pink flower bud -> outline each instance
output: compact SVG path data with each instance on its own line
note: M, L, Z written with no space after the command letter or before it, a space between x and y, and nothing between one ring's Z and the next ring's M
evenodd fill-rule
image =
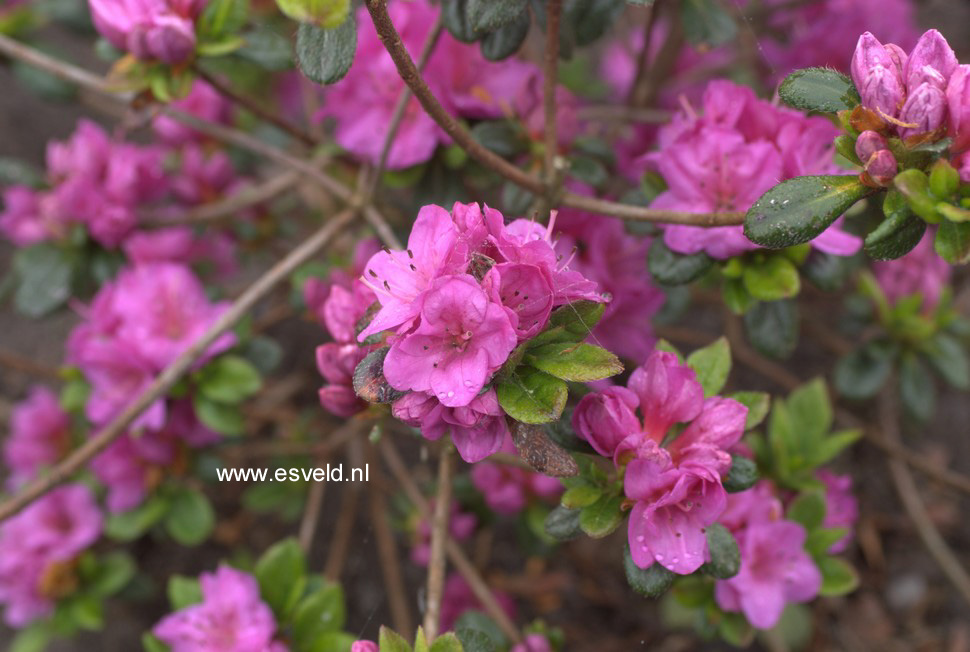
M857 87L861 91L874 67L880 66L893 73L898 77L897 62L889 50L881 44L879 40L869 32L865 32L859 38L851 63L851 75Z
M950 128L950 135L954 138L953 151L961 152L970 148L970 65L959 65L951 76L946 92L949 110Z
M882 135L874 131L868 130L861 133L855 144L855 151L864 166L875 153L888 148L887 140Z
M115 47L129 52L139 59L159 61L170 64L180 63L190 57L195 47L194 21L206 4L205 0L88 0L95 28Z
M588 394L581 399L573 414L572 421L575 432L589 443L603 456L612 457L617 447L627 436L640 430L640 423L634 412L638 404L637 396L629 389L618 387L608 387L605 391Z
M884 46L893 61L901 80L908 58L908 54L899 46L893 43L889 43Z
M904 74L907 91L912 94L921 84L925 83L933 70L939 72L945 82L957 67L958 61L954 52L940 32L932 28L923 34L912 51L906 63Z
M357 640L351 646L351 652L378 652L378 645L372 641L366 640Z
M899 121L916 126L900 128L900 136L904 139L934 131L943 126L947 113L947 101L943 90L931 82L924 82L908 97L899 115Z
M896 117L905 97L904 89L894 68L894 64L890 64L892 68L881 65L875 65L870 69L858 88L864 106L890 117Z
M891 151L887 149L876 151L865 163L864 168L873 181L883 186L888 186L892 181L896 174L898 169L897 162Z

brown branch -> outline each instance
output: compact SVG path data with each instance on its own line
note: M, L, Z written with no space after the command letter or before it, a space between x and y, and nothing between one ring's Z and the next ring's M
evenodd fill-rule
M325 496L326 482L312 482L307 497L298 533L298 538L301 547L305 554L309 554L312 548ZM315 458L314 459L322 462L325 458Z
M61 381L63 379L57 368L48 366L13 352L5 350L0 350L0 366L48 380L55 381Z
M614 122L618 121L654 124L663 124L671 120L673 113L669 110L602 104L600 105L590 105L582 107L578 110L578 119L585 121L595 121Z
M370 487L370 515L376 536L379 561L381 565L385 588L388 597L392 621L397 632L411 632L413 627L398 551L388 519L388 504L383 492L380 488L383 479L381 466L373 453L371 459L374 475L374 482Z
M513 642L517 643L523 640L522 635L498 602L486 583L459 546L449 537L446 544L446 550L449 560L468 583L477 599L481 602L487 613ZM409 474L404 463L389 437L384 436L381 441L381 452L386 464L411 501L426 518L431 514L428 503Z
M217 91L231 101L237 104L261 120L274 126L294 138L311 147L318 143L314 137L299 127L291 123L280 115L268 110L258 102L247 96L240 94L228 84L196 65L192 68L198 75L202 79Z
M440 449L439 467L431 535L427 585L428 602L424 620L424 631L429 640L435 640L439 631L442 595L444 586L446 566L445 553L445 543L449 535L448 529L452 490L451 481L453 461L451 442L444 442Z
M745 212L693 213L689 212L647 208L600 199L567 192L562 196L562 205L601 215L610 216L631 221L641 221L678 224L707 227L739 225L744 223Z
M357 515L361 482L351 482L341 493L341 500L340 511L335 525L325 566L324 574L330 581L338 581L348 556L350 542ZM349 441L348 458L352 467L359 469L362 465L363 452L360 438L354 438Z
M965 601L970 605L970 577L930 519L912 476L903 462L892 457L887 457L887 462L893 483L908 515L915 527L923 543L940 568L951 582ZM879 397L879 419L883 437L891 444L900 445L901 439L898 427L898 416L894 398L889 390L884 390Z
M659 13L659 6L662 0L657 0L646 9L649 13L644 30L643 43L634 78L628 92L627 103L628 107L636 107L639 98L646 94L646 88L650 66L650 51L655 27Z
M547 0L547 5L544 68L544 87L543 94L544 116L544 138L545 142L544 161L544 168L547 186L551 195L556 192L554 185L556 177L556 173L554 164L558 150L557 104L556 97L558 77L559 47L560 43L559 32L560 21L562 13L562 0Z
M136 418L151 405L165 395L196 363L216 340L235 325L251 308L280 282L285 280L298 268L328 244L336 233L352 221L357 211L346 210L331 219L327 223L255 281L200 338L174 361L113 420L44 475L38 477L0 505L0 521L5 520L68 479L85 467L87 463L122 435Z

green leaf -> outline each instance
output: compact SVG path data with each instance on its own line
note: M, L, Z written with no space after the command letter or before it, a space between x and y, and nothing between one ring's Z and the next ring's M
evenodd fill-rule
M814 441L818 440L828 433L833 420L833 411L824 380L816 378L798 387L792 392L787 400L788 408L796 429L802 432L802 437Z
M342 79L348 72L353 62L357 46L357 25L354 13L350 12L348 18L336 29L324 29L301 22L297 32L296 53L298 65L304 76L321 85L333 84Z
M732 465L727 475L723 480L723 485L726 491L733 493L743 491L752 487L758 481L759 477L757 466L754 461L738 454L732 454Z
M824 497L820 491L808 491L800 494L791 502L786 511L786 518L804 526L807 531L811 532L821 526L826 513L826 505Z
M577 537L582 531L580 524L580 510L569 509L561 506L558 506L549 512L544 522L544 526L545 532L555 539L561 541L566 541Z
M240 356L232 355L223 355L213 360L195 374L200 392L213 401L224 403L238 403L258 392L262 386L262 379L256 368L248 361Z
M256 563L254 574L260 586L261 597L272 608L278 619L283 619L299 598L305 584L306 562L304 555L297 541L291 537L270 547Z
M941 219L936 209L936 200L929 195L929 183L927 175L921 169L909 168L899 173L893 180L894 187L904 197L911 210L926 221L932 223L938 223Z
M302 23L309 23L327 29L334 29L345 23L350 13L351 7L351 0L276 0L277 6L286 16Z
M876 191L864 185L854 176L825 175L821 176L804 176L784 181L767 191L749 210L745 219L744 233L752 241L767 248L783 248L811 241L858 201L872 194Z
M294 649L293 652L350 652L353 645L359 638L346 632L326 632L310 642L306 647Z
M713 47L727 43L735 39L737 35L737 25L734 20L720 5L716 0L684 0L680 3L681 11L681 19L687 40L694 46L708 46Z
M835 367L833 376L835 388L843 397L855 400L863 400L873 397L882 387L888 378L893 366L893 349L880 341L872 341L853 351L838 361Z
M786 104L800 110L827 113L835 113L842 110L852 109L859 105L861 101L859 94L850 78L834 69L816 67L797 70L789 74L779 87L779 95Z
M846 448L856 442L863 435L860 430L851 429L834 433L818 442L811 451L807 462L812 468L816 468L825 464L834 458Z
M94 575L85 582L85 591L97 597L103 598L111 596L117 593L127 585L136 573L136 567L131 557L126 552L117 551L106 554L99 559Z
M499 384L496 389L499 402L504 411L512 418L524 423L533 424L549 423L558 419L562 413L568 397L568 387L564 381L538 370L527 368L520 368L507 380Z
M742 278L745 289L755 299L763 301L771 301L793 297L800 291L800 278L797 269L793 263L782 255L769 256L760 264L749 264L745 265Z
M731 356L730 347L726 338L722 336L710 344L691 353L687 359L687 365L696 373L697 379L703 388L705 397L710 397L719 393L724 386L731 369Z
M797 305L793 300L788 299L777 301L756 303L744 316L743 323L747 337L756 350L767 356L778 359L786 358L791 355L798 343L799 322Z
M571 488L564 492L561 498L561 506L571 509L581 509L593 504L602 496L602 489L591 485L585 484Z
M262 26L258 26L244 35L244 45L235 53L240 57L252 62L269 71L276 72L290 69L293 65L293 50L290 40L277 32Z
M429 652L463 652L463 647L461 642L457 636L451 631L441 635L432 642Z
M628 545L624 551L623 565L628 584L639 594L649 598L656 598L662 595L672 585L675 574L658 563L654 563L646 569L639 568L633 560Z
M830 528L822 527L813 531L807 536L804 547L815 559L819 558L824 556L830 548L845 537L848 532L848 528Z
M206 540L215 526L216 516L211 504L206 496L200 492L192 489L182 489L175 494L165 520L166 531L179 543L186 546L195 546Z
M461 42L468 44L478 41L479 35L475 33L467 17L466 0L444 0L442 3L442 18L445 27L452 36Z
M95 631L100 630L103 626L103 604L101 600L90 595L76 595L69 599L63 606L66 606L68 615L73 624L82 629Z
M771 401L770 395L766 392L748 391L730 393L726 397L740 402L748 408L745 430L749 431L761 424L769 412Z
M825 557L818 561L818 566L822 576L822 585L820 591L821 596L833 596L844 595L856 589L859 583L858 575L854 568L846 561L840 558L832 557Z
M20 312L32 318L42 317L60 306L70 297L73 272L67 253L50 244L40 244L16 251L12 263L13 272L20 281L14 297L15 308Z
M624 519L624 513L621 508L624 500L623 496L614 496L604 495L592 504L580 510L579 524L581 529L592 538L602 538L607 536L617 529Z
M936 395L934 381L927 368L915 354L907 353L900 359L899 376L899 384L900 396L906 412L917 420L925 423L933 416L936 405Z
M475 32L482 34L494 31L504 26L512 24L526 11L528 4L527 0L467 0L465 12L470 25Z
M567 451L595 455L596 453L590 444L584 440L579 438L573 431L571 423L571 411L566 411L558 420L544 425L545 431L550 440Z
M167 594L170 605L173 610L180 610L191 605L203 602L203 597L199 580L196 578L192 578L179 575L174 575L169 578L167 588Z
M613 24L624 8L623 0L580 0L565 3L561 25L561 42L562 32L566 32L575 46L583 47L592 43L602 37ZM561 47L561 55L564 59L569 57L569 47Z
M139 506L133 509L123 512L110 514L106 520L105 531L108 537L121 541L131 541L138 538L165 516L169 509L170 504L166 498L157 495L151 497Z
M464 652L498 652L500 648L483 631L463 629L457 629L456 634Z
M524 133L519 125L509 120L488 120L477 123L471 130L472 136L484 147L504 158L511 158L525 152L529 145Z
M486 34L481 41L480 47L483 57L490 61L501 61L515 54L525 41L531 26L531 18L527 11L522 13L512 22ZM491 2L494 0L485 0Z
M302 600L296 608L293 619L293 637L298 649L305 647L310 647L310 643L327 633L340 631L343 627L346 619L345 602L343 590L339 584L329 583Z
M843 288L847 281L861 264L862 257L858 255L852 256L842 256L830 254L813 249L801 269L802 275L817 287L827 292L834 292Z
M741 559L738 545L732 534L721 523L714 523L706 527L706 537L711 558L710 562L705 563L701 568L703 572L716 578L724 580L736 576L740 569Z
M668 248L660 236L653 240L648 253L648 269L655 280L662 285L672 286L683 285L699 278L713 266L714 260L705 253L701 252L688 255L674 252Z
M145 632L143 635L141 640L143 648L145 652L170 652L171 648L149 632Z
M898 191L892 190L887 196L882 207L887 219L865 237L865 251L874 260L891 260L901 257L913 249L921 240L926 230L926 223L912 212L905 199Z
M457 620L454 627L455 632L465 648L465 652L494 652L503 647L507 644L507 639L494 621L487 615L481 611L475 609L465 610Z
M51 632L47 624L42 621L17 632L12 639L8 652L43 652L47 647L52 637L53 632Z
M605 307L604 303L585 300L581 300L560 307L553 311L546 329L526 344L527 348L533 348L546 344L558 342L579 342L585 340L591 333L602 317Z
M965 348L957 339L945 333L940 333L931 340L924 351L931 365L944 380L956 389L965 390L970 389L970 365Z
M192 400L196 415L204 425L218 433L233 436L241 435L245 430L245 421L238 405L212 401L199 393L193 395Z
M383 372L384 361L390 348L385 346L368 354L355 368L353 376L353 386L356 394L365 401L372 403L391 403L406 394L393 388L387 382Z
M557 378L574 382L588 382L607 378L623 371L623 365L615 355L600 347L586 343L552 343L529 350L527 358L531 365Z
M402 636L385 626L381 626L379 633L379 648L380 652L412 652L412 647Z
M945 220L940 225L935 237L934 246L935 250L943 259L952 264L962 264L970 261L970 222L963 222L959 223Z

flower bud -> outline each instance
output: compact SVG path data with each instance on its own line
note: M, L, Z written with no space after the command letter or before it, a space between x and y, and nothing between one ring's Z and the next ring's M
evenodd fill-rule
M342 24L348 17L350 10L350 0L276 0L276 4L285 15L300 22L309 23L325 28L334 28Z
M939 87L930 82L924 82L908 97L899 115L899 120L909 126L900 129L900 135L904 140L934 132L944 126L947 113L947 103L945 94Z
M873 182L881 186L887 186L891 184L898 170L897 162L891 151L887 149L883 149L874 153L866 162L864 168Z
M896 117L905 97L904 89L895 70L881 65L876 65L869 69L866 75L858 86L859 92L864 106L890 117Z
M901 80L902 79L908 57L908 54L899 46L893 43L889 43L884 46L893 62Z
M194 20L205 6L205 2L193 0L89 0L92 19L99 33L115 47L127 51L142 60L156 60L169 64L181 63L192 55L196 42Z
M637 405L637 398L634 393L624 387L609 387L605 391L588 394L582 398L573 413L572 422L576 434L590 443L597 452L606 457L612 457L618 446L627 436L640 430L640 424L634 412Z
M945 83L958 65L957 57L941 33L933 28L923 34L912 51L906 63L904 74L907 92L912 93L931 76L931 71L935 70L941 75Z
M874 131L869 130L860 134L855 144L855 151L863 165L867 164L871 157L879 151L888 149L888 144L886 139L880 134Z
M862 89L873 68L880 66L887 71L895 74L897 81L901 81L895 61L890 51L884 46L869 32L864 32L859 39L851 63L851 74L857 88Z
M954 142L951 149L955 152L961 152L970 148L970 65L960 65L951 76L946 92L949 110L950 134L953 138Z

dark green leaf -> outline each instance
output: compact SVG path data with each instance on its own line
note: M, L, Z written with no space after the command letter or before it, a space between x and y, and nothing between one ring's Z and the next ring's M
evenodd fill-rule
M117 551L106 554L99 559L94 576L85 581L85 590L98 598L108 597L122 590L130 581L136 572L135 564L131 557L125 552Z
M624 498L620 496L614 496L604 495L592 504L580 510L580 516L579 523L582 530L592 538L601 538L607 536L618 528L624 517L624 513L621 508Z
M863 400L873 397L884 385L892 369L893 361L893 349L878 341L874 341L866 344L840 359L834 369L834 385L840 395L853 400Z
M17 185L27 186L33 188L38 188L44 185L44 175L34 167L25 161L10 157L0 157L0 185L6 186Z
M234 53L238 56L256 64L267 70L274 72L288 70L293 67L293 50L290 40L284 36L270 29L260 26L244 34L245 44Z
M957 389L964 390L970 389L970 363L968 363L967 352L959 340L945 333L940 333L929 342L925 351L928 360L933 368L952 386Z
M545 520L544 525L545 532L555 539L561 541L566 541L575 538L581 534L582 530L580 526L580 511L558 506L550 511Z
M492 652L501 648L506 645L507 641L502 631L490 617L481 611L475 609L471 609L464 612L455 623L454 629L465 648L465 652Z
M511 158L526 151L528 144L520 127L511 121L507 120L491 120L479 122L472 129L472 134L476 141L495 153L505 158Z
M779 96L788 105L801 110L828 113L835 113L842 110L851 109L860 104L861 100L859 94L850 78L836 70L817 67L797 70L789 74L779 88Z
M624 8L623 0L566 0L564 6L561 31L568 33L571 44L581 47L592 43L602 37L613 24ZM561 52L562 56L568 58L569 52Z
M486 34L481 41L481 51L484 58L490 61L500 61L514 55L520 48L527 36L531 25L530 14L526 11L520 14L514 21ZM494 0L483 0L489 2Z
M899 390L903 405L907 413L919 421L926 422L934 415L936 404L936 393L933 379L926 367L915 354L909 353L902 356L899 369Z
M121 541L131 541L139 537L163 518L169 509L169 500L157 495L148 499L138 507L127 511L112 514L107 518L105 526L105 533L111 538Z
M452 36L463 43L471 44L478 40L479 35L475 33L468 19L466 6L467 4L466 0L445 0L442 4L442 17L445 27Z
M790 504L786 511L786 518L802 525L809 532L821 527L826 513L826 506L825 499L821 492L815 491L800 493Z
M600 347L586 343L553 343L531 349L526 356L531 365L555 377L572 382L588 382L607 378L623 371L623 365L615 355Z
M687 357L687 365L696 373L697 379L703 388L705 397L710 397L719 393L725 384L731 369L731 356L730 347L726 338L722 336L709 345L694 351Z
M688 255L676 253L668 248L660 236L653 240L648 255L648 267L651 274L657 282L664 285L673 286L687 284L701 276L711 268L714 262L708 255L702 252Z
M732 17L725 11L717 0L683 0L680 4L681 10L681 19L687 40L694 46L718 46L729 42L737 37L737 25Z
M390 347L384 347L368 354L357 366L353 375L353 386L357 395L364 400L371 403L391 403L402 397L406 393L394 389L388 384L383 372L384 362Z
M759 477L757 466L755 462L743 456L736 454L732 454L732 465L727 476L723 480L723 485L726 491L733 493L743 491L752 487L758 481Z
M830 254L813 249L801 269L803 275L818 288L828 292L833 292L843 288L846 282L859 266L860 262L860 256L845 256Z
M234 405L212 401L200 393L193 395L192 401L196 415L203 424L218 433L233 436L242 435L245 429L245 420L238 405Z
M305 597L297 606L293 618L293 636L298 648L307 647L314 641L325 634L338 631L343 628L346 617L345 604L343 591L339 584L329 583Z
M514 23L523 13L527 13L528 0L467 0L466 12L469 23L475 32L482 34L494 31L504 26Z
M767 248L782 248L811 241L826 229L841 215L858 201L876 191L864 185L854 176L827 175L799 177L785 181L768 190L749 210L745 219L744 233L752 241Z
M649 598L656 598L662 595L672 584L676 575L658 563L654 563L646 569L639 568L633 560L629 548L627 546L624 551L624 558L623 562L625 574L629 585L639 594Z
M203 542L211 533L215 525L215 514L210 502L205 495L198 491L190 489L182 489L177 492L173 498L165 520L165 527L170 536L179 543L186 546L194 546Z
M959 223L948 220L944 220L940 225L935 238L934 245L936 251L943 259L952 264L962 264L970 261L970 222L963 222Z
M213 360L195 375L201 393L213 401L225 403L238 403L259 391L262 385L262 379L259 373L251 363L242 357L234 355L223 355Z
M50 244L40 244L16 251L12 264L13 270L19 281L14 298L14 303L18 311L30 317L36 318L46 315L61 305L70 297L73 272L67 253Z
M579 438L573 431L571 423L571 411L567 410L558 420L545 425L544 427L549 438L559 446L567 451L588 454L597 454L589 443L584 440Z
M296 51L298 65L302 73L312 81L324 85L335 83L344 77L353 63L357 45L357 28L355 15L353 11L339 27L332 29L324 29L305 23L301 23L297 32Z
M303 553L296 539L289 538L269 548L256 563L254 574L259 583L261 597L273 610L278 619L282 619L296 603L305 585L306 561Z
M546 373L531 368L521 368L507 380L499 384L496 389L499 402L501 406L509 416L518 421L529 424L540 424L552 422L559 418L565 406L568 395L568 387L565 382Z
M756 303L744 316L743 321L746 334L751 343L759 352L772 358L783 359L791 355L798 343L799 322L797 305L792 299L777 301Z
M914 214L901 194L892 190L887 196L883 206L886 218L880 225L865 237L865 251L872 258L878 260L891 260L901 257L913 249L922 238L926 230L926 223Z
M706 527L706 537L710 554L712 560L702 565L702 571L718 579L728 579L735 576L740 571L741 559L738 545L732 534L721 523L714 523Z

